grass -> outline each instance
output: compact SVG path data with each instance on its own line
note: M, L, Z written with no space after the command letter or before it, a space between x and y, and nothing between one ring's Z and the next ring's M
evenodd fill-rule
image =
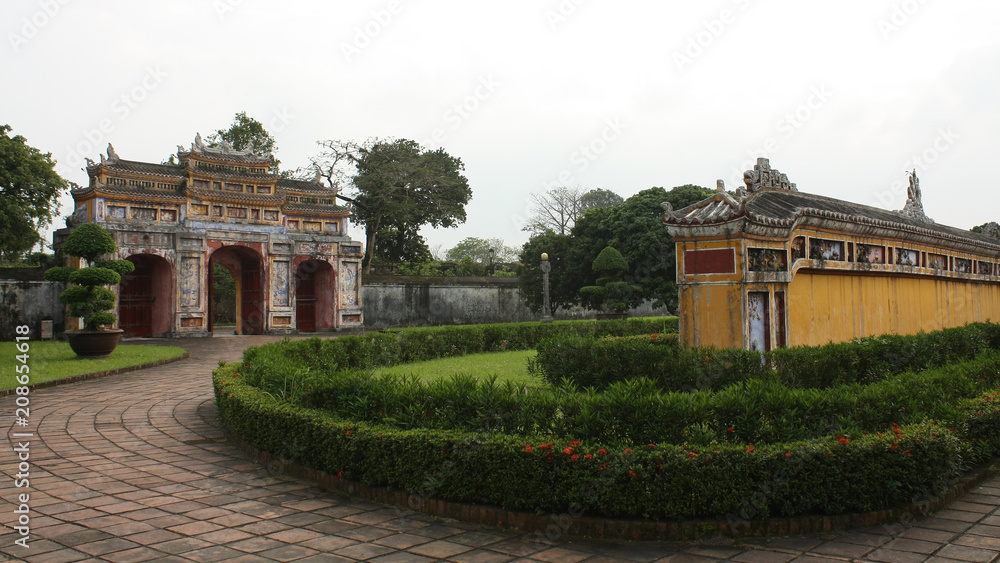
M510 381L532 387L541 387L547 385L541 378L529 374L527 368L528 360L534 358L537 353L535 350L497 352L473 354L398 365L377 369L376 374L419 375L426 383L461 373L473 374L482 379L494 374L498 376L499 381Z
M52 380L128 367L180 356L185 352L182 348L171 346L137 345L119 345L110 357L97 359L79 359L66 342L29 341L28 360L30 385ZM0 390L10 389L17 386L15 367L23 364L16 357L21 354L16 348L15 342L0 342Z

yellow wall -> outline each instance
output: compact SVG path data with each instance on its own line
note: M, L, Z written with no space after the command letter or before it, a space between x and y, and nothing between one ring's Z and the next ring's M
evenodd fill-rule
M880 334L912 334L959 326L972 322L1000 321L1000 284L952 280L939 278L866 275L837 275L800 271L788 286L787 303L789 346L818 345Z
M685 346L743 347L744 331L742 323L742 298L740 286L733 284L700 284L679 287L679 330Z

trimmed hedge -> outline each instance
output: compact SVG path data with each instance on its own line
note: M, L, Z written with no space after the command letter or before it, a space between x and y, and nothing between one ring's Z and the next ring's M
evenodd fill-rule
M873 383L830 384L825 388L789 388L777 377L749 378L716 391L666 392L650 379L636 378L610 384L604 392L567 385L535 390L462 376L428 385L410 377L374 377L368 367L398 362L401 356L419 359L493 349L518 349L557 330L498 326L395 331L361 337L287 342L246 350L244 363L221 367L213 377L222 422L251 446L289 458L302 465L363 482L454 501L498 505L508 509L560 512L574 504L589 515L662 519L727 516L744 519L882 509L941 488L970 465L1000 453L1000 351L990 350L972 359L922 371L878 376ZM938 351L907 353L911 366L995 346L996 326L984 324L977 333L953 332L946 336L918 335L917 342L938 342ZM610 332L591 323L590 334ZM909 364L894 360L892 370ZM653 340L648 335L623 341ZM620 333L630 327L611 325Z
M939 488L983 454L995 455L1000 425L999 393L986 394L961 406L976 434L993 437L991 443L967 443L961 431L932 422L885 427L881 433L853 437L831 436L815 440L768 445L722 444L703 449L686 445L656 444L626 448L574 440L455 430L405 429L346 420L320 409L311 409L288 403L244 382L232 365L216 370L214 380L220 416L228 428L256 448L293 457L298 464L378 486L385 486L456 501L495 505L511 509L559 512L573 505L594 516L676 519L724 516L747 519L815 513L879 510Z
M557 384L569 380L582 387L594 386L603 389L616 382L640 376L652 379L664 390L721 389L734 383L758 379L780 381L791 388L828 388L846 384L875 382L909 371L920 371L973 358L984 351L1000 349L1000 324L977 323L961 327L909 336L887 335L816 347L778 348L764 354L740 349L681 348L674 335L653 335L649 338L586 338L573 335L561 335L540 342L534 366L539 374L550 383Z
M677 330L677 317L648 317L623 320L593 321L558 321L550 323L529 322L488 325L470 325L389 330L367 335L351 335L330 339L313 338L304 340L281 342L248 349L244 354L244 361L266 372L299 373L355 368L367 369L452 356L495 351L532 349L543 339L562 334L594 337L635 335Z
M389 375L377 376L365 371L345 370L333 373L306 373L290 378L261 377L260 371L241 366L239 373L245 382L296 404L333 413L343 419L402 428L457 429L472 432L499 432L511 434L545 433L554 437L626 444L677 443L704 445L719 443L778 443L839 434L859 435L895 424L910 424L931 418L955 426L963 419L956 402L977 396L983 389L1000 384L1000 352L988 352L976 360L919 373L908 373L868 385L844 385L824 390L789 388L776 381L753 380L716 391L666 393L652 381L640 378L616 383L600 393L593 389L581 391L571 386L537 389L465 375L426 383L414 377Z

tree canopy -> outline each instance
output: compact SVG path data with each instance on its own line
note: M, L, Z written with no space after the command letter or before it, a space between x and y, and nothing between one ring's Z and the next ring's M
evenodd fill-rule
M31 249L40 239L39 230L52 223L52 213L58 211L58 196L68 187L68 183L55 172L55 163L49 154L28 145L26 139L22 135L8 136L12 129L9 125L1 125L0 130L0 261L5 262L16 259Z
M523 271L522 292L531 307L541 306L540 274L536 274L538 252L548 252L553 255L554 250L545 250L547 246L557 248L558 262L554 261L550 281L551 288L558 288L562 307L581 303L580 289L587 286L599 286L597 273L592 268L593 262L605 247L612 246L621 253L629 265L628 271L621 276L621 281L638 288L629 293L629 304L635 306L645 300L674 309L677 303L677 288L675 280L675 246L662 223L663 211L660 203L668 201L676 208L685 207L712 195L712 190L692 185L684 185L668 190L658 187L644 190L614 206L591 208L582 214L564 238L556 238L553 232L533 236L525 245L522 255Z
M314 168L337 191L350 191L353 196L337 196L353 203L352 218L356 223L364 226L366 238L365 273L369 272L373 257L389 261L429 259L430 253L418 231L422 226L450 227L466 221L465 207L472 195L461 159L450 155L442 149L426 150L417 142L405 139L371 139L363 143L348 141L320 141L323 152L312 160Z
M230 143L235 150L242 150L252 149L254 153L268 156L270 163L269 168L272 173L277 173L280 161L275 158L275 153L277 149L276 141L258 120L250 118L245 111L236 114L233 122L229 128L225 130L221 129L207 137L207 144L212 147L218 146L224 141Z

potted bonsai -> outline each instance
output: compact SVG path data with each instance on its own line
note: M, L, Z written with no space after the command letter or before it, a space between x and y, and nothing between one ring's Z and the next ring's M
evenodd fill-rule
M592 269L598 276L595 286L585 286L580 289L582 299L585 304L598 310L597 319L625 319L635 297L641 291L641 287L622 280L629 267L628 262L620 252L611 246L607 246L598 255L592 263Z
M84 326L82 330L64 332L74 353L82 357L101 357L110 355L116 346L123 331L114 327L116 316L109 311L114 310L116 298L115 293L106 287L119 284L122 274L134 272L134 264L126 260L100 260L101 256L115 253L117 249L112 237L105 229L96 223L88 222L77 227L68 237L62 249L63 253L83 259L87 265L81 268L55 267L44 272L47 280L67 282L72 284L60 294L59 301L69 306L70 315L83 318Z

